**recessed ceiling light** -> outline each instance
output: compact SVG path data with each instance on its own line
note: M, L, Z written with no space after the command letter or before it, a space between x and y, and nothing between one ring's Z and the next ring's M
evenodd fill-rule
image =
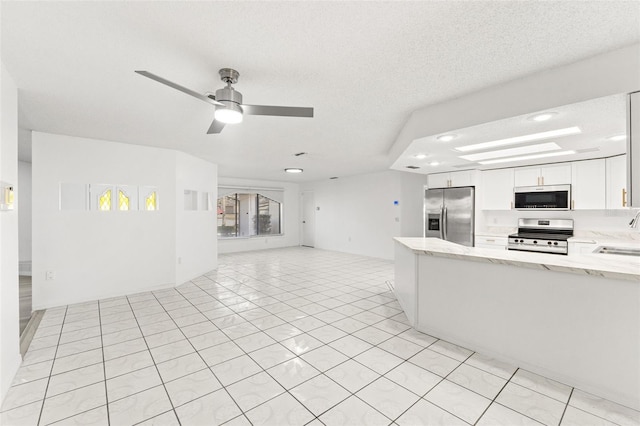
M543 112L545 113L541 113L533 115L527 118L530 120L538 122L543 122L548 120L554 117L558 113L554 112Z
M513 148L466 155L461 155L459 158L474 162L483 160L527 154L563 149L560 146L553 142L524 146Z
M422 153L415 155L414 158L419 159L424 159L428 157L428 155L423 153Z
M620 134L622 135L617 135L609 137L606 139L613 141L621 141L626 139L626 134Z
M437 137L437 140L444 142L448 142L456 138L458 136L454 134L447 134L445 135L441 135Z
M440 165L440 163L436 161L433 161L428 164L431 166L436 166Z
M528 160L533 159L551 157L568 155L577 153L573 150L569 150L567 151L555 152L530 155L497 159L482 161L477 162L482 165L493 164L511 162Z
M462 152L473 151L492 148L500 146L516 144L520 143L546 139L562 136L572 135L581 133L581 129L576 126L572 127L549 131L525 135L503 139L465 146L457 147L455 149Z
M295 174L302 173L303 171L303 169L299 168L288 168L284 169L285 172Z

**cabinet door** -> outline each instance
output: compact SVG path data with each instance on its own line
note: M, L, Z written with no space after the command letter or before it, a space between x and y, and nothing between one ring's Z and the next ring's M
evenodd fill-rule
M548 165L541 167L542 185L551 185L570 184L572 175L571 174L571 164L559 164L557 165Z
M482 209L487 210L508 210L512 209L514 180L514 169L511 168L507 169L503 169L482 171L482 184L480 189L482 202Z
M450 178L450 173L439 173L437 174L431 174L427 176L427 184L429 188L444 188L449 187L448 182Z
M596 159L592 160L572 162L572 209L578 210L587 209L605 209L606 203L606 184L605 159Z
M475 171L471 170L462 171L454 172L449 173L451 186L453 187L474 186L475 182L474 183Z
M492 237L486 236L476 235L476 242L475 247L486 248L501 250L507 250L507 237Z
M521 186L536 186L541 185L540 178L540 167L519 167L515 169L514 176L514 186L518 187Z
M606 195L607 199L606 208L611 209L618 209L628 207L627 192L626 171L627 166L626 161L626 155L619 155L621 156L611 157L606 159Z

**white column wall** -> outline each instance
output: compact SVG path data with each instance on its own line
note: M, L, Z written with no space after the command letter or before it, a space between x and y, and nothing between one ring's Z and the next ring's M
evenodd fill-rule
M206 161L178 152L176 156L176 198L178 202L176 206L176 260L176 283L180 284L217 268L217 240L216 217L217 181L217 166ZM185 189L198 191L198 211L185 211L182 201ZM202 194L207 192L211 194L211 210L204 210Z
M4 398L21 361L19 346L19 301L18 278L18 208L12 211L0 211L0 347L0 404ZM18 164L17 157L18 135L18 91L14 81L0 61L1 72L0 77L0 180L17 185L18 181ZM20 199L20 188L16 186L16 206Z

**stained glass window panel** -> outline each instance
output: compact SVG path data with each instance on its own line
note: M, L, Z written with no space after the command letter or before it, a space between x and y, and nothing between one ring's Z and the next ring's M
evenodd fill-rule
M123 190L118 190L118 206L119 210L123 211L127 211L130 210L130 199Z
M145 210L152 211L156 210L157 208L157 195L156 191L152 191L145 199Z
M112 190L108 189L102 193L99 197L99 203L98 203L100 212L101 211L107 211L111 210L111 202Z

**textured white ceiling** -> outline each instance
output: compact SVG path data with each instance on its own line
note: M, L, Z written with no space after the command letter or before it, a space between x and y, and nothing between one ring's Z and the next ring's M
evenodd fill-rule
M483 88L640 41L640 3L614 1L412 2L2 2L2 60L20 88L21 126L34 130L179 149L219 164L219 175L274 180L307 181L386 169L388 162L386 154L412 110ZM135 74L133 70L145 69L202 93L222 87L216 70L229 66L241 72L237 89L243 93L245 103L316 107L314 119L247 116L242 124L226 127L221 135L205 135L214 113L209 105ZM304 167L305 174L291 177L281 171L286 167ZM309 152L307 157L293 157L294 152Z

